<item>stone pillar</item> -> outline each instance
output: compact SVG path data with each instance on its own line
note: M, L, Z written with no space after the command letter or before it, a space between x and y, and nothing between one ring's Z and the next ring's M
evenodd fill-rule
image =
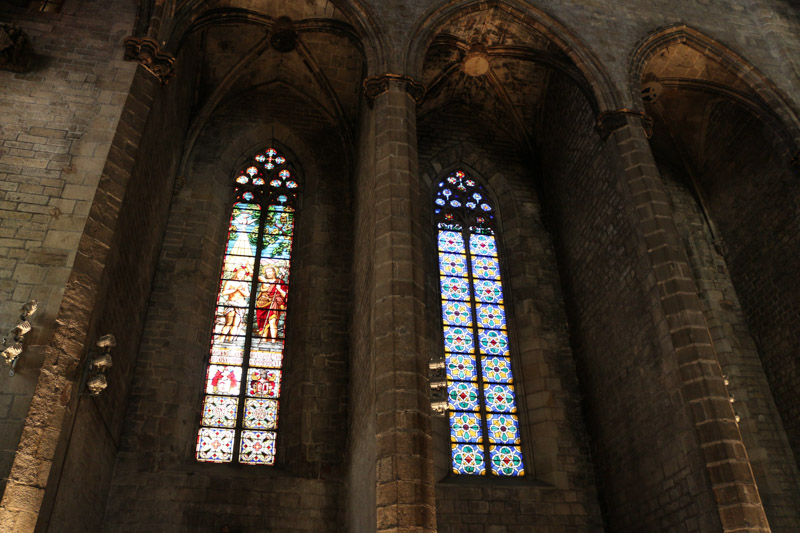
M665 375L664 379L675 381L690 412L700 447L699 451L706 464L709 479L724 532L765 532L769 529L748 456L737 423L688 260L682 247L670 204L657 170L647 138L651 120L643 114L624 109L601 114L596 125L600 134L614 144L624 167L623 189L635 208L635 223L643 237L663 313L677 363L677 376Z
M354 334L353 378L353 416L358 420L368 411L371 419L355 423L374 428L364 437L352 432L351 454L349 515L361 515L361 520L350 521L351 530L404 531L435 531L435 502L429 417L430 413L423 286L415 98L419 96L420 86L408 77L385 75L365 80L365 93L370 104L364 119L357 184L356 215L357 227ZM374 484L375 510L355 508L370 504L363 501L370 489L356 495L354 488L361 482ZM366 385L357 382L364 378L372 381ZM370 461L363 461L364 453L371 457ZM354 460L362 464L354 469Z

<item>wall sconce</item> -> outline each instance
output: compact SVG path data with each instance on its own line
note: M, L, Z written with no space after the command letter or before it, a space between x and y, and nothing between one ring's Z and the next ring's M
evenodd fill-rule
M84 389L88 389L89 393L94 396L98 395L107 388L108 384L107 377L107 373L113 362L110 353L112 349L116 346L116 340L113 334L108 334L101 337L97 340L96 345L99 349L99 353L93 354L90 352L87 357L87 363L85 365L81 384L79 389L81 394L85 394Z
M445 362L443 358L438 358L429 362L429 374L431 393L431 407L434 415L442 415L446 412L448 404L447 401L447 391Z
M26 302L20 309L20 322L13 328L9 331L9 336L2 339L2 345L7 345L10 341L9 337L13 338L13 343L2 351L2 356L4 360L11 368L9 375L13 377L15 374L15 369L20 355L22 354L24 337L27 333L31 331L32 327L28 319L35 313L38 307L38 303L36 299Z

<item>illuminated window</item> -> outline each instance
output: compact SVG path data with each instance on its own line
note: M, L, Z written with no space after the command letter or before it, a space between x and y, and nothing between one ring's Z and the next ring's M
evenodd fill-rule
M257 155L234 176L235 194L216 304L211 345L205 380L201 427L198 433L196 455L197 461L222 463L235 462L252 465L274 465L283 358L293 231L298 188L298 181L288 162L277 150L271 148Z
M461 171L455 171L436 185L435 209L437 224L444 355L447 383L447 409L450 433L452 471L457 474L511 476L524 476L519 423L511 364L511 356L497 243L495 237L495 218L494 209L483 187Z

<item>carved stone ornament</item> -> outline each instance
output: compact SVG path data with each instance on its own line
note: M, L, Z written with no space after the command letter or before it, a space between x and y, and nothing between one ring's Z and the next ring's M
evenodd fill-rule
M287 53L293 51L297 46L298 35L293 26L292 20L289 17L283 16L277 19L272 29L269 42L271 47L275 50L281 53Z
M8 24L0 24L0 69L23 73L30 70L33 58L33 51L28 37L21 28Z
M124 40L125 52L124 59L136 61L148 71L161 81L162 84L166 84L174 75L174 67L175 59L171 54L161 51L157 41L148 37L139 38L133 37L129 37Z
M362 84L363 90L368 103L371 107L375 98L388 90L390 81L394 81L405 84L405 89L418 104L421 101L425 93L424 85L416 81L410 77L391 73L387 73L382 75L365 78Z
M624 108L616 110L606 111L599 114L596 121L595 128L603 140L608 138L612 132L628 124L627 119L630 116L639 118L645 134L648 139L653 135L653 119L645 113Z

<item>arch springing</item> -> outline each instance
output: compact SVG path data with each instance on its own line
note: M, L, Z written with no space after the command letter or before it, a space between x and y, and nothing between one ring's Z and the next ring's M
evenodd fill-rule
M210 352L206 371L201 427L198 432L196 454L197 461L221 463L236 462L249 465L274 464L283 356L285 347L285 328L294 220L299 184L294 171L283 155L272 147L253 157L234 177L235 194L217 297Z
M456 474L486 475L488 463L490 474L501 476L523 476L524 472L520 433L511 363L511 356L497 243L495 236L495 213L489 196L481 185L459 169L438 183L434 204L438 234L439 267L445 366L447 381L447 407L450 430L452 472Z

